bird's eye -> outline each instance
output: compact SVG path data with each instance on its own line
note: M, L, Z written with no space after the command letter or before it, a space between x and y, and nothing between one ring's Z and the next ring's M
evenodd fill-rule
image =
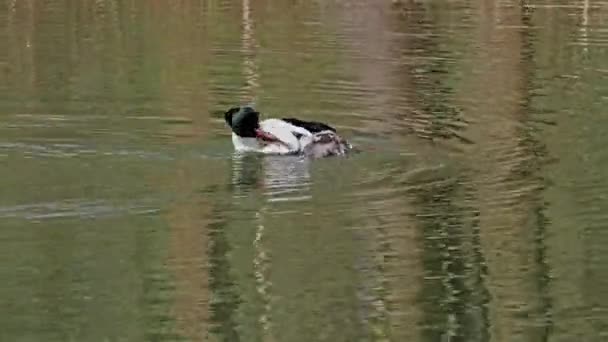
M293 135L299 140L303 135L303 134L296 132L292 132Z

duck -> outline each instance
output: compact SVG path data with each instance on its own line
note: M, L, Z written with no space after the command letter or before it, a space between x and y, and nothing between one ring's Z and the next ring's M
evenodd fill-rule
M224 114L224 119L232 131L232 140L235 151L240 152L256 152L266 154L293 155L303 155L315 158L346 155L352 149L352 145L338 134L336 129L324 123L315 121L309 121L291 117L287 118L270 118L260 121L260 113L253 106L235 106L227 110Z

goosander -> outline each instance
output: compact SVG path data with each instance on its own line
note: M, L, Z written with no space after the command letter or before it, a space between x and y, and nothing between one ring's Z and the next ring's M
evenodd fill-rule
M336 129L326 124L313 121L306 121L294 118L271 118L260 121L260 113L250 106L233 107L224 113L225 120L232 130L232 140L235 150L241 152L259 152L267 154L300 154L316 158L344 155L352 149L351 145L337 134Z

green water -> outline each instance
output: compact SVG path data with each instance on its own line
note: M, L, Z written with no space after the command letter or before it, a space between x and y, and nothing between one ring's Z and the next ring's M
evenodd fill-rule
M0 341L605 341L608 337L608 146L608 2L592 0L562 1L362 1L348 0L306 1L250 0L148 1L0 0ZM308 161L297 158L236 155L221 113L240 103L254 103L264 116L295 116L329 122L363 152L348 158Z

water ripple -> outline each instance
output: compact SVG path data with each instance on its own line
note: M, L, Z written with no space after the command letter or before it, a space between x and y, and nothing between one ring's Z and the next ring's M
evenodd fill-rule
M120 216L127 215L146 215L158 213L159 208L148 201L143 201L122 205L117 205L109 201L103 200L89 200L84 198L59 201L17 205L0 207L0 218L19 218L38 221L45 220L65 218L94 219Z

